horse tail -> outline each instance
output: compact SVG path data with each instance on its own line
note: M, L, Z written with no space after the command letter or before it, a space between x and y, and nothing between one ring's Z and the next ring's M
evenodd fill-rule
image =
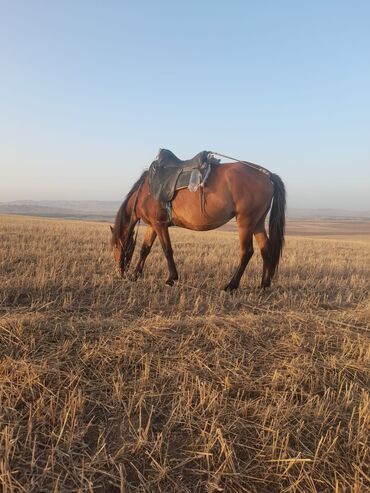
M277 271L280 259L281 258L284 244L285 222L286 194L284 183L278 175L271 173L270 178L274 186L273 198L269 221L269 253L271 265L271 277Z

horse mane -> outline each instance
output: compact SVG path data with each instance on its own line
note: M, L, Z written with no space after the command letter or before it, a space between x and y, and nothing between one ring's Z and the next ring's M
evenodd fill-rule
M148 174L148 170L145 170L140 177L134 184L126 196L117 213L115 219L114 227L112 233L112 246L118 243L121 236L122 231L125 225L125 212L128 202L133 194L137 191L144 180Z

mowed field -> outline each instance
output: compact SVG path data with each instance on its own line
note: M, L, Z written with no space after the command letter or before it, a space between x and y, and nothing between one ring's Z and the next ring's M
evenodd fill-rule
M278 276L269 290L258 290L263 265L257 248L237 293L231 294L221 292L239 261L237 233L224 231L196 233L175 229L171 231L180 280L174 288L165 287L166 263L157 243L148 259L144 277L135 283L119 278L114 271L108 224L0 216L0 492L21 492L202 492L206 493L227 492L369 492L370 485L368 436L369 418L370 306L368 298L370 251L369 241L288 237Z

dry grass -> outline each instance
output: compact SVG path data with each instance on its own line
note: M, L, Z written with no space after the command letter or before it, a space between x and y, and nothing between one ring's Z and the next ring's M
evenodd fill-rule
M278 279L271 290L262 292L257 289L261 273L259 253L254 256L237 295L222 294L219 289L228 281L237 262L238 246L235 233L213 232L201 235L175 229L172 234L181 281L174 289L163 286L165 262L157 245L148 260L145 279L132 283L114 277L107 225L3 216L1 220L0 325L0 423L1 427L0 466L2 492L226 492L366 492L369 487L368 425L369 421L369 334L366 324L369 314L368 290L369 243L328 240L289 239Z

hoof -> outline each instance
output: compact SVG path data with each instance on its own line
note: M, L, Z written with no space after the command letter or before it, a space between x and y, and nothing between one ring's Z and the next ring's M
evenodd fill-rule
M168 280L165 282L165 284L166 286L171 287L174 285L174 280L172 279Z
M131 277L131 281L135 282L136 281L140 278L142 277L142 273L138 272L133 272L132 276Z
M261 284L260 289L264 291L269 288L270 288L271 285L270 284L266 285Z
M223 291L227 292L231 292L236 290L237 288L238 290L238 286L232 285L233 284L229 284L224 287Z

